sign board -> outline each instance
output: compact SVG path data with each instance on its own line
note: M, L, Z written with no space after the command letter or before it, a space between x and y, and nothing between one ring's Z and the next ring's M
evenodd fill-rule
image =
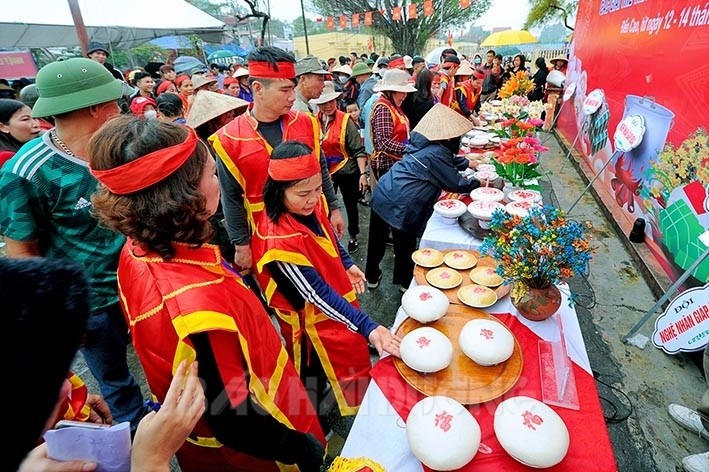
M576 84L575 82L571 82L566 88L564 91L563 97L563 101L565 102L569 100L574 94L576 90Z
M646 130L644 117L641 115L629 115L619 123L614 135L614 142L616 150L628 152L637 147L642 140Z
M24 51L0 51L0 78L11 80L16 80L22 78L34 78L37 74L37 68L30 52Z
M672 301L662 315L657 318L652 338L653 345L669 354L675 354L681 351L686 352L700 351L705 348L709 339L709 283L701 287L697 287L686 290Z
M584 99L582 110L585 115L590 115L596 112L600 107L603 103L604 99L604 92L600 89L595 89L589 93L589 95Z

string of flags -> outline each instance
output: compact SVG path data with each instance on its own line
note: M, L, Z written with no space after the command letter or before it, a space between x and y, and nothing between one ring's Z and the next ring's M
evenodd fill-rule
M411 3L406 6L406 18L404 19L402 15L404 11L403 6L398 6L392 7L389 15L390 21L405 21L417 19L419 15L418 5L422 4L422 13L424 17L432 16L434 12L433 0L426 0L421 3ZM360 27L362 17L364 26L373 26L373 15L376 11L370 11L362 13L352 13L350 23L353 28ZM324 18L320 17L316 18L316 23L325 21L327 29L334 29L336 17L329 16ZM348 19L347 15L340 15L337 19L340 28L343 29L347 28ZM471 4L471 0L459 0L460 8L468 8ZM387 17L387 9L382 9L378 12L383 16ZM452 37L449 31L449 41L452 41Z

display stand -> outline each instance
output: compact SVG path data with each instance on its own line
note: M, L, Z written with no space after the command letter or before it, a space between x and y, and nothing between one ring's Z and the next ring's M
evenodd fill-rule
M538 344L542 397L542 401L547 404L576 410L580 410L580 405L572 363L567 352L561 316L558 312L550 318L558 326L559 338L553 341L540 340Z

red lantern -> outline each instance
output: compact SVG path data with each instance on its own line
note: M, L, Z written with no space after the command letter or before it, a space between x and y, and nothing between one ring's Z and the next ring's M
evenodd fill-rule
M417 18L417 5L414 3L412 3L408 5L408 18L413 20Z
M365 26L372 26L373 22L373 19L372 12L366 12L365 15L364 19L365 23Z
M425 0L423 8L424 16L432 16L434 12L433 9L433 4L432 0Z
M351 23L353 28L356 28L360 26L360 15L357 13L356 13L352 15L352 18Z
M334 18L332 17L327 17L326 20L326 24L328 29L334 29Z
M397 6L392 8L392 20L396 21L400 21L401 19L401 7Z
M342 15L339 18L339 25L341 29L345 29L347 25L347 21L346 16Z

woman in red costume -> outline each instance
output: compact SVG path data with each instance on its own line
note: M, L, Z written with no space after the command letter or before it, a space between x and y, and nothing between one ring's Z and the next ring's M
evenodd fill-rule
M286 344L307 387L315 386L313 402L318 408L323 402L328 382L343 416L355 414L368 384L371 363L366 340L370 341L381 355L384 351L398 356L400 340L359 309L356 296L365 290L364 275L340 244L326 215L322 198L322 178L318 161L311 148L297 141L286 141L275 148L270 158L264 193L265 213L257 223L252 245L257 277L268 303L276 312ZM327 432L326 412L319 411L322 428Z
M244 283L240 275L225 263L217 246L208 244L212 231L209 221L219 202L219 187L215 173L215 163L206 146L191 128L158 121L120 117L108 122L89 142L91 172L101 182L93 199L94 211L103 224L126 235L127 240L119 259L118 277L121 305L131 332L133 343L153 395L159 401L163 401L176 368L183 360L198 361L208 406L205 413L176 455L182 472L278 471L283 464L295 464L300 471L318 471L323 461L324 437L306 392L278 336L260 302Z

